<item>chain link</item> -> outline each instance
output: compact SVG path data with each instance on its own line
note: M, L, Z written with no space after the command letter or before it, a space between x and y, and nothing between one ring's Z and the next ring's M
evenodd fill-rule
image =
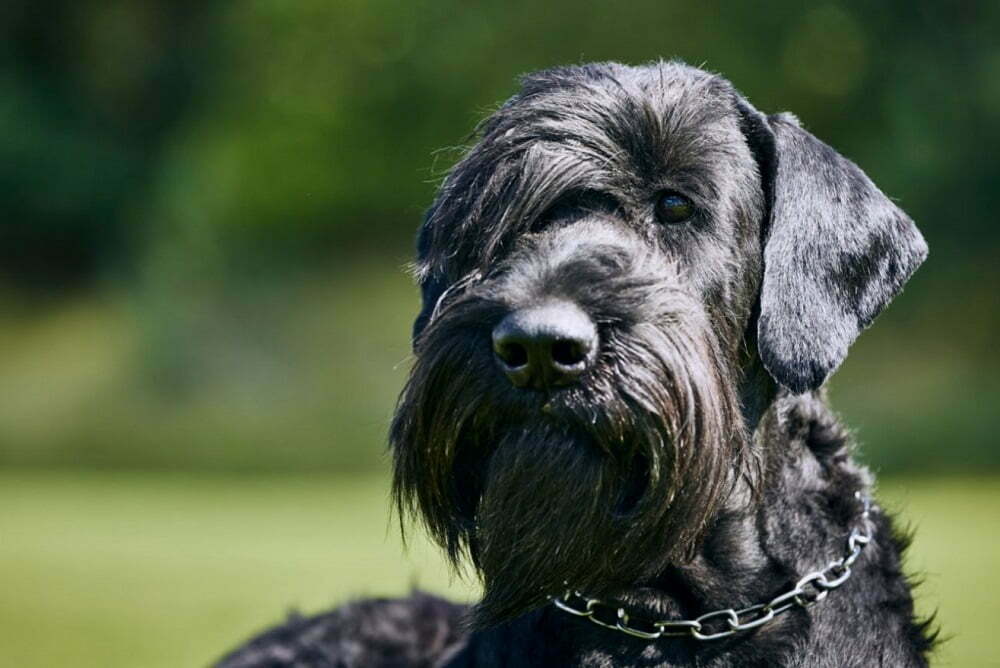
M851 576L852 568L859 558L863 549L871 542L870 521L871 499L859 491L854 496L863 505L859 526L854 527L848 536L846 555L830 563L826 568L808 573L799 579L793 588L776 596L767 602L740 609L729 608L710 612L691 620L672 620L651 622L631 617L623 607L616 607L569 589L560 597L552 597L552 602L556 607L572 615L587 619L594 624L646 640L654 640L666 637L688 637L701 641L717 640L765 625L781 614L795 607L804 608L824 600L829 592L843 585Z

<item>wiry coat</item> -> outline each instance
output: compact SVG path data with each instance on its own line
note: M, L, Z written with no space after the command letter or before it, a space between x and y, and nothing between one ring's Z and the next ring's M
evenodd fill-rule
M710 611L766 603L806 574L843 556L845 538L861 519L858 496L871 493L872 477L851 459L851 445L826 405L821 386L845 357L850 344L900 290L927 252L916 226L855 166L784 115L764 117L720 77L672 62L637 68L608 64L558 69L525 78L522 91L483 124L478 143L449 174L421 228L416 266L424 303L414 327L416 361L393 421L394 491L401 512L417 512L454 562L469 558L483 579L484 599L467 612L424 595L384 603L366 602L271 631L222 661L221 666L810 666L922 666L933 641L925 623L917 622L900 559L905 545L877 505L866 528L874 537L846 584L812 607L797 607L756 629L711 642L679 637L646 641L599 627L547 604L566 584L651 619L691 619ZM490 333L504 315L554 300L572 302L593 320L601 338L596 361L574 386L527 391L507 383L492 357ZM664 193L683 193L695 213L682 221L666 221L656 207Z

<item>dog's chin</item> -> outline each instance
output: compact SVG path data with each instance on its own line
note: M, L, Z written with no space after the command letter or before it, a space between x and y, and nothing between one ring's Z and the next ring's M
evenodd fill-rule
M491 458L477 511L475 534L475 561L484 581L484 598L475 610L473 622L478 628L495 625L547 603L551 596L560 594L570 585L598 595L631 589L636 583L651 578L673 560L683 560L691 536L670 536L672 522L668 517L672 484L668 472L654 471L640 446L624 461L609 455L608 449L582 433L550 420L527 427L511 429L499 442Z

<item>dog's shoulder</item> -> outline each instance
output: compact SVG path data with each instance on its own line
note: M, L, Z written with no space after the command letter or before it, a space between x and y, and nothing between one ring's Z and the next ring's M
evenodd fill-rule
M254 637L215 664L216 668L279 668L284 667L337 668L405 666L434 666L443 658L458 650L464 642L464 630L461 623L466 606L450 602L441 598L417 591L405 598L377 598L357 600L323 613L312 616L291 615L285 623L267 630Z

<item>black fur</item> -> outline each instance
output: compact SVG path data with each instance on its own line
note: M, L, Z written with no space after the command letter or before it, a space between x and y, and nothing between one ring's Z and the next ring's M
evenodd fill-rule
M400 512L418 514L457 566L468 558L482 579L485 597L467 611L422 594L395 601L367 601L270 631L222 661L219 666L820 666L924 666L935 635L914 617L910 586L900 567L905 543L877 505L872 515L874 538L845 585L811 608L795 608L763 627L712 643L674 637L647 642L593 625L550 606L547 598L571 586L656 619L693 618L711 610L759 604L788 589L800 576L843 556L845 537L860 518L855 492L871 490L871 475L852 460L850 440L834 418L819 387L842 361L851 342L893 298L927 253L919 232L860 170L785 116L764 117L720 77L674 62L635 68L606 64L557 69L525 77L521 91L483 124L478 142L448 175L420 231L416 269L424 303L414 326L415 363L393 420L394 494ZM512 387L494 361L490 333L506 314L555 299L572 301L596 323L601 343L595 360L576 385L551 391ZM659 221L656 200L665 191L683 193L697 211L686 223Z

